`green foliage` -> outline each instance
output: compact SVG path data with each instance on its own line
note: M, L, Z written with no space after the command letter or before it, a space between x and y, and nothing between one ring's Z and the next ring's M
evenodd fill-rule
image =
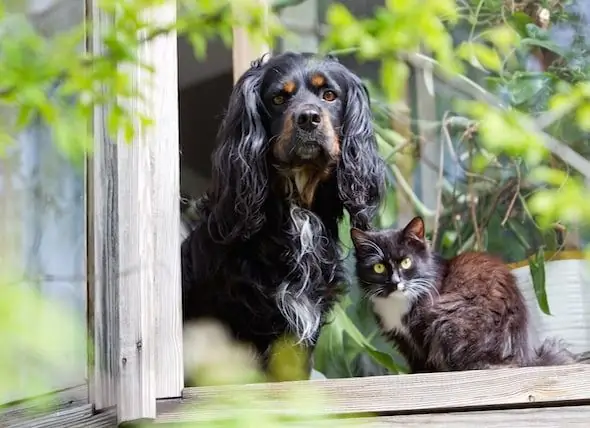
M437 15L438 11L428 7L390 2L371 17L360 19L354 17L341 5L333 5L327 16L332 28L324 42L324 50L339 48L341 53L354 52L359 61L380 59L381 71L379 82L371 82L373 101L380 105L375 112L379 149L390 165L395 181L388 195L387 204L399 200L400 194L409 201L415 213L436 219L438 226L435 247L447 258L470 249L487 250L510 262L528 259L535 292L541 310L549 315L544 272L544 250L560 251L563 246L564 230L587 227L590 219L588 180L590 173L588 134L590 127L590 109L588 101L588 46L579 17L569 9L553 5L550 12L552 22L565 24L578 33L567 47L557 44L546 29L539 27L529 10L507 7L505 1L462 1L453 13ZM439 131L438 137L448 151L443 162L445 170L441 177L440 207L425 206L412 185L416 165L425 168L420 135L413 134L408 140L391 128L392 119L396 114L391 102L401 98L409 73L403 60L422 47L439 61L430 61L440 85L451 84L453 96L437 96L442 103L438 111L446 111L441 121L427 126ZM528 69L527 60L538 53L558 58L545 69L536 71ZM445 30L457 37L444 36L436 45L428 44L429 36L436 34L422 19L443 23ZM399 151L409 145L414 147L416 161L409 171L402 172ZM398 210L382 211L375 224L380 226L392 224ZM348 366L336 376L345 376L351 372L360 375L351 356ZM364 306L362 301L354 299L346 315L352 317L356 309ZM426 127L419 111L413 132L422 132ZM453 170L457 172L453 179L447 175ZM348 239L346 229L340 235ZM342 347L341 352L355 353ZM458 70L465 74L456 78ZM398 31L396 38L388 35Z
M550 314L545 287L543 250L560 250L564 228L587 227L590 214L589 176L590 88L588 47L577 15L557 7L551 10L551 22L566 22L579 32L571 46L557 45L526 11L507 8L505 1L389 0L371 16L359 19L340 3L329 5L327 16L328 29L321 50L355 54L362 61L380 61L380 77L378 82L369 82L379 150L388 163L393 180L375 225L390 228L403 211L407 216L407 205L439 228L429 232L436 250L449 257L471 249L483 249L502 256L508 262L528 259L536 296L543 312ZM47 37L20 10L22 2L0 3L0 153L16 142L15 136L37 119L50 125L56 145L77 164L93 150L90 126L95 107L108 107L107 132L114 139L132 142L140 124L148 127L152 119L147 116L132 117L127 108L132 101L142 100L128 66L138 64L141 46L172 30L190 39L197 57L206 57L207 40L215 38L231 44L232 27L238 24L248 30L254 40L270 43L284 31L274 13L267 14L256 1L178 0L179 14L176 22L155 22L144 11L165 4L164 0L102 0L99 8L109 25L104 28L92 54L81 50L86 33L96 21ZM404 362L379 335L370 311L351 276L350 292L337 308L322 334L316 353L316 367L330 377L405 372ZM37 332L18 315L38 309L38 296L18 287L0 287L0 330L5 339L0 357L1 397L16 387L14 350L53 358L65 325L70 325L58 308ZM312 423L322 416L330 397L316 396L311 389L294 387L292 395L273 399L252 392L228 397L226 402L201 402L201 410L223 409L224 420L206 420L204 426L242 426L248 423L279 425L286 422L279 411L263 411L261 407L284 411L299 421ZM413 118L401 109L410 75L418 75L425 69L434 72L433 99L442 119ZM426 130L446 148L438 169L444 169L436 186L440 195L437 207L423 201L413 181L425 164L423 135ZM204 383L258 382L262 377L246 363L235 363L236 370L223 371L228 361L214 358L206 362ZM299 378L300 355L290 346L275 367L278 378ZM526 69L529 56L546 51L559 58L541 72ZM349 269L353 268L348 220L342 222L340 232ZM409 120L408 135L391 125L401 117ZM418 62L413 54L422 49L427 55ZM274 8L287 6L291 2L281 0ZM149 75L153 64L141 64ZM447 84L451 85L450 96L441 89ZM253 403L263 404L249 412Z
M459 16L453 0L392 0L385 2L385 7L377 8L374 16L366 19L356 19L344 5L332 4L327 15L327 21L331 29L324 41L324 49L347 49L355 46L358 50L358 57L363 60L382 59L382 86L391 100L400 99L405 82L409 75L409 67L399 56L404 53L416 51L422 44L434 52L436 57L443 66L449 70L456 70L459 66L453 54L452 39L444 24L456 22Z
M126 142L132 141L138 129L137 124L148 126L152 120L145 115L131 116L128 106L135 100L143 99L126 66L140 64L150 73L153 64L140 63L140 47L161 35L174 31L179 35L186 35L192 43L198 57L203 57L207 39L219 38L229 45L232 37L232 27L238 24L249 30L253 40L271 42L279 29L278 21L267 18L261 3L245 0L238 1L180 0L178 4L180 12L175 22L156 22L142 11L164 5L165 0L135 0L131 1L103 0L98 3L105 22L101 28L101 39L97 41L93 53L82 52L86 32L92 31L92 22L67 29L52 37L45 37L23 14L0 7L0 109L13 114L4 114L0 123L0 149L13 142L13 138L36 117L51 125L54 143L75 162L80 163L85 155L93 149L90 128L95 107L108 107L107 130L112 139L122 136Z

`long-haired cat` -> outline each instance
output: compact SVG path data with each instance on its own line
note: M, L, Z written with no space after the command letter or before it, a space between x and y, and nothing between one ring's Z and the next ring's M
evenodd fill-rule
M533 345L529 334L528 311L523 297L510 270L502 261L484 252L463 253L447 261L432 251L425 237L423 220L416 216L405 228L366 232L353 228L351 233L356 255L356 271L363 291L370 300L383 334L396 345L407 361L412 373L482 369L506 366L516 367L538 365L561 365L575 362L574 356L555 340L547 340L539 346Z

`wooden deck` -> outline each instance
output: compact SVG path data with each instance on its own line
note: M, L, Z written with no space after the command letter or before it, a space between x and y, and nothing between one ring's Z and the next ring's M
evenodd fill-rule
M411 427L415 426L490 427L566 427L586 426L590 418L590 365L581 364L563 367L531 368L358 378L298 382L184 389L183 399L158 401L157 424L193 423L198 426L208 421L216 420L234 412L248 412L257 411L273 413L293 420L293 424L299 426L316 426ZM83 387L61 393L59 409L47 414L34 416L35 404L24 404L0 413L0 427L99 427L116 426L117 420L114 408L95 415L87 400L87 389ZM285 397L296 390L303 391L310 386L313 393L325 397L327 403L318 411L337 419L304 423L294 421L298 413L289 404ZM200 408L199 403L222 402L241 393L257 398L247 402L247 408L213 407L209 405Z

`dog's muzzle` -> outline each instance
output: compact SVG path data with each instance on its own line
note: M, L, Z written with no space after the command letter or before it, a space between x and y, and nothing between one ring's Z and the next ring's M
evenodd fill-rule
M324 123L322 112L318 107L311 105L305 105L292 115L295 126L293 153L301 160L313 160L325 155L327 150L329 150L325 133L323 129L327 124Z

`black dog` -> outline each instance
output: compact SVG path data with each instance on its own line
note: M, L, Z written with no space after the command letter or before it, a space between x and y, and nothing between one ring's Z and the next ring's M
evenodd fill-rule
M307 54L285 53L264 61L264 57L256 61L235 85L218 137L218 146L212 158L212 186L199 202L196 227L182 244L183 282L183 309L185 322L203 318L213 318L225 324L236 339L253 344L264 367L268 362L270 346L280 337L290 333L311 353L327 314L343 291L344 278L338 247L338 222L347 209L354 227L368 229L384 193L385 165L379 156L373 130L368 94L360 79L334 58Z

